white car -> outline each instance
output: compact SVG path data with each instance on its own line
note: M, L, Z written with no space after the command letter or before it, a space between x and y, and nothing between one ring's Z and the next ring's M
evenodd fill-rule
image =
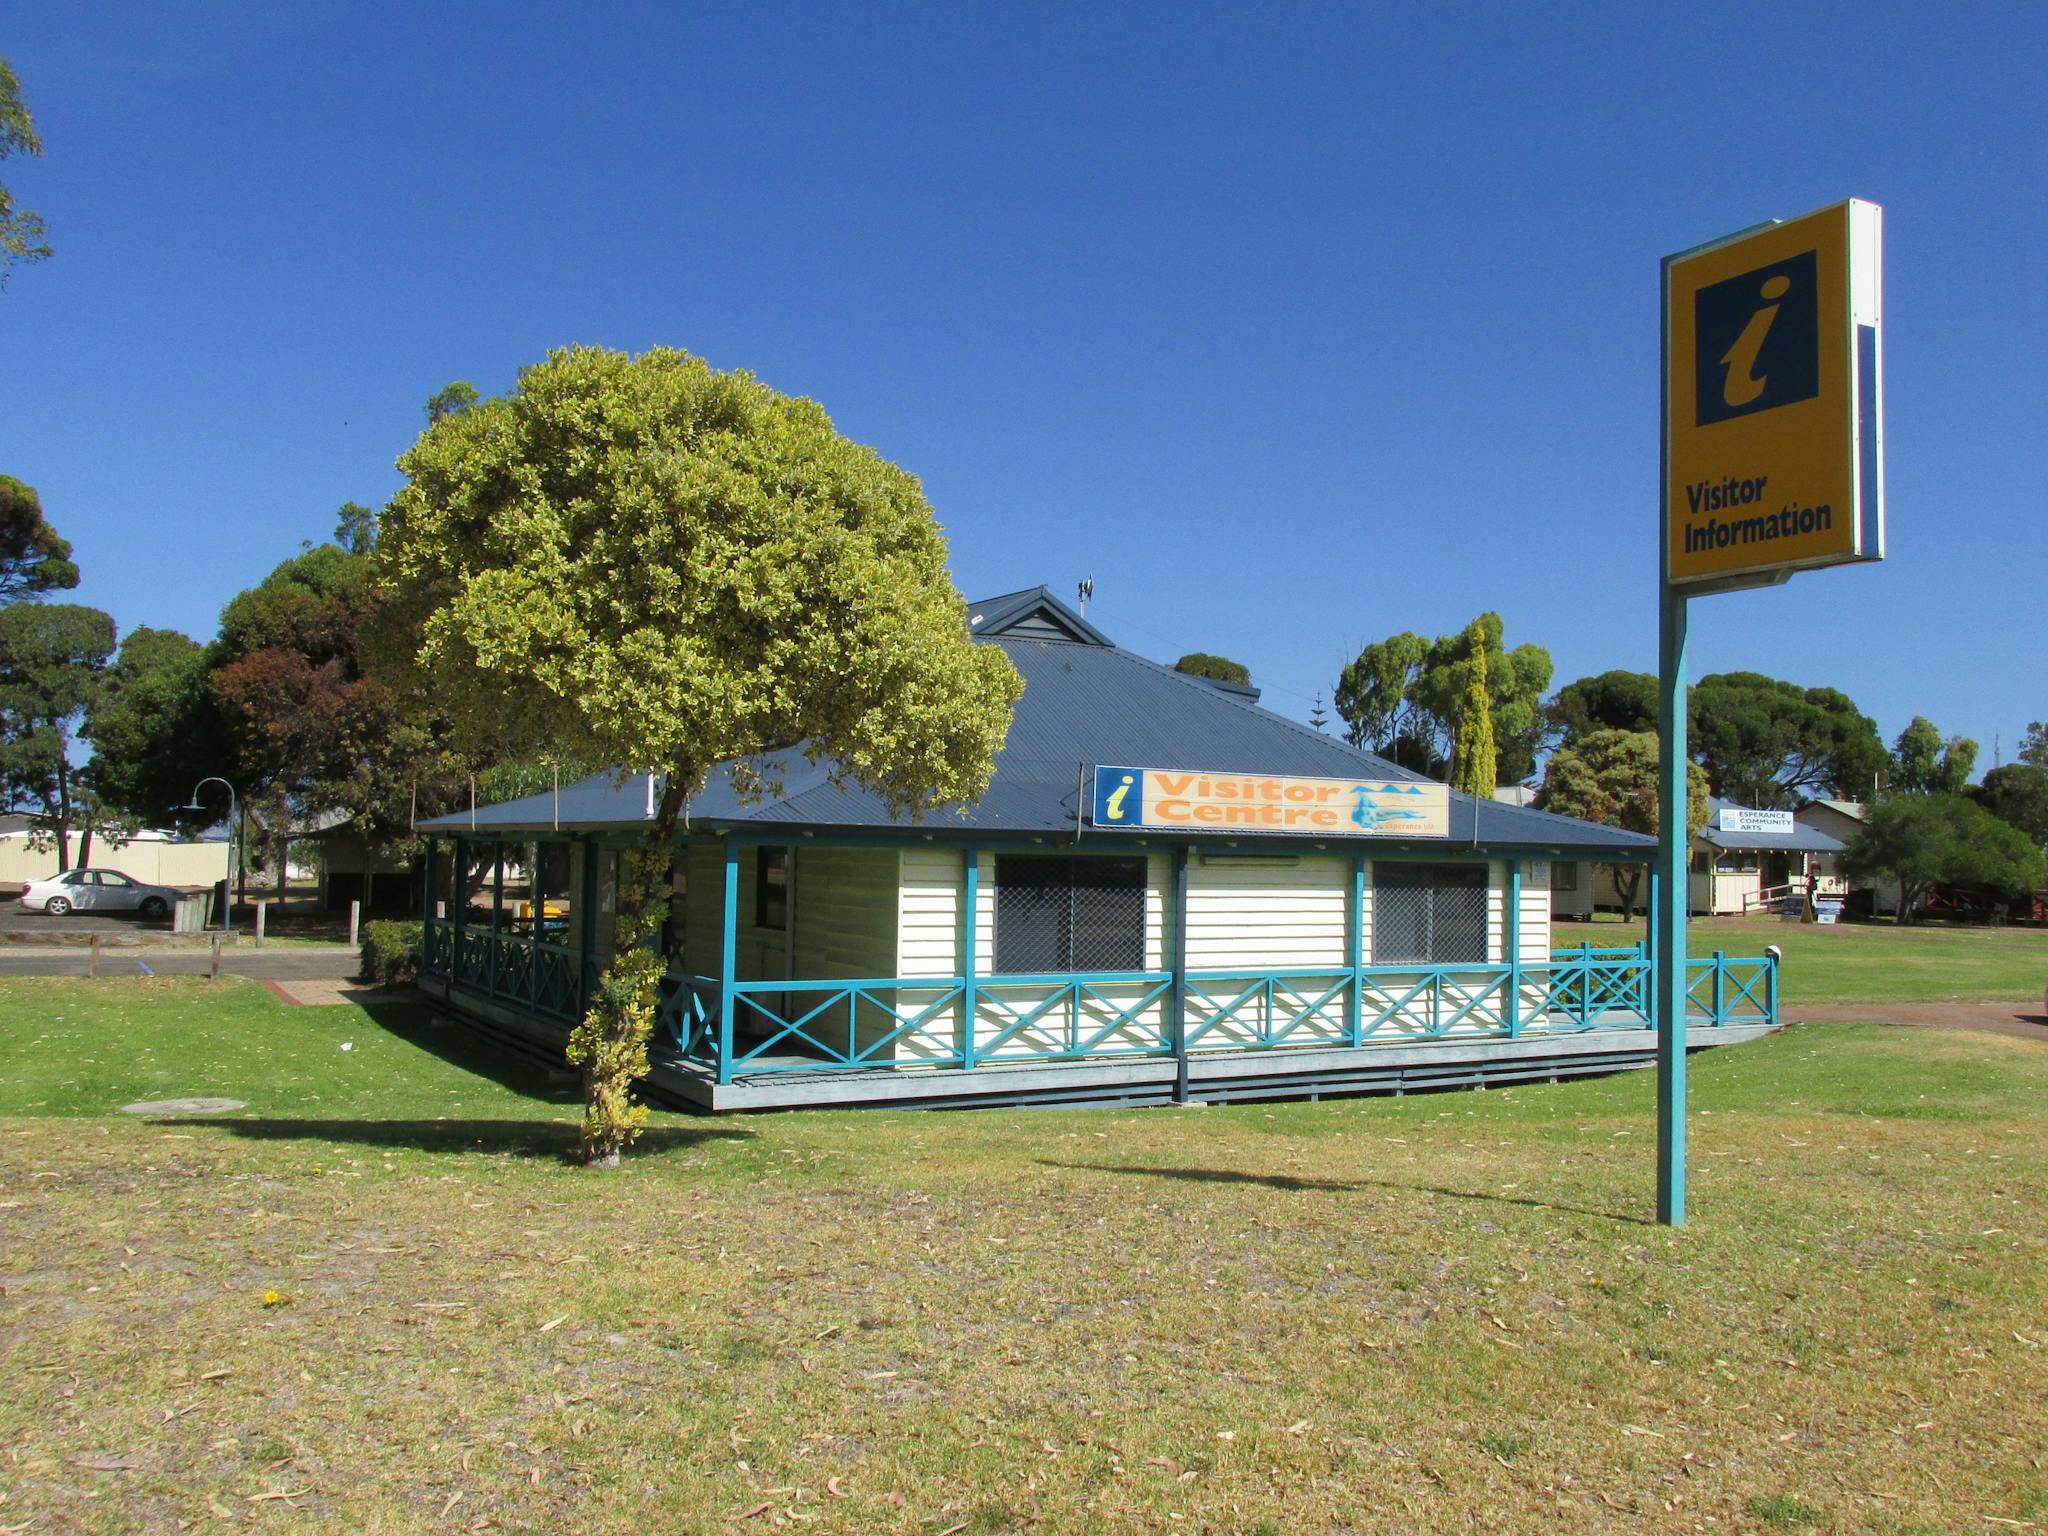
M145 919L158 920L167 915L182 893L173 888L143 884L126 875L109 869L75 870L38 881L24 882L20 892L21 909L61 917L73 912L137 912Z

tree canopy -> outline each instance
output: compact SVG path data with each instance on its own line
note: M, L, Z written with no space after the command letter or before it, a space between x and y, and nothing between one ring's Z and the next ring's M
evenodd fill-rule
M1737 672L1704 676L1690 694L1689 743L1716 793L1748 806L1790 809L1802 795L1855 799L1869 796L1873 779L1889 762L1875 723L1859 712L1849 697L1830 687L1807 688L1755 673Z
M40 215L17 207L8 186L0 182L0 287L4 287L12 265L43 260L51 254ZM19 155L38 157L44 152L31 115L21 97L18 76L5 58L0 58L0 161Z
M1615 669L1597 675L1581 678L1560 688L1547 708L1548 721L1563 745L1572 745L1596 731L1609 730L1656 733L1659 728L1659 685L1656 675Z
M1916 715L1895 741L1890 760L1890 788L1899 792L1957 794L1962 793L1974 768L1979 743L1961 736L1944 739L1936 726L1925 717Z
M1185 654L1174 663L1173 671L1248 687L1251 681L1250 669L1243 664L1225 657L1208 653L1196 652Z
M106 664L115 647L115 623L106 613L76 604L24 604L0 608L0 792L9 804L28 808L56 839L60 869L69 869L69 836L79 796L70 750L78 724L97 696Z
M1605 730L1589 733L1574 744L1561 747L1550 755L1536 805L1548 811L1651 836L1659 835L1661 821L1658 773L1661 758L1660 741L1655 733ZM1707 778L1698 764L1688 764L1687 842L1697 836L1708 820L1709 804ZM1642 869L1640 865L1616 865L1616 881L1625 909L1632 908Z
M46 520L36 491L15 478L0 473L0 603L9 603L53 591L74 589L79 583L79 568L71 561L72 547Z
M1485 640L1482 626L1476 620L1467 636L1470 660L1466 668L1466 688L1461 700L1453 755L1452 787L1483 799L1490 798L1497 783L1497 758Z
M1972 796L1986 811L2019 830L2038 846L2048 849L2048 769L2025 762L2002 765L1987 772Z
M515 759L572 744L596 761L667 777L641 852L621 878L616 956L570 1049L585 1078L585 1151L594 1163L613 1162L645 1112L628 1107L627 1085L646 1068L646 1042L662 961L640 942L660 923L678 814L715 764L732 760L742 791L773 790L773 775L735 760L797 751L913 818L984 792L1022 683L999 648L974 644L946 566L946 546L916 478L837 433L821 407L666 348L639 355L571 347L521 372L516 391L436 420L398 464L408 481L385 511L372 560L387 603L387 665L441 702L457 741Z
M1491 702L1491 721L1497 755L1496 782L1516 784L1532 773L1545 730L1542 701L1555 669L1547 649L1528 643L1507 650L1501 616L1488 611L1458 632L1428 641L1408 631L1365 646L1340 675L1332 702L1347 725L1347 739L1418 771L1443 776L1462 712L1475 655L1482 651Z
M1901 886L1900 922L1907 922L1924 894L1937 884L1967 887L2008 897L2028 892L2048 878L2042 851L2022 833L1963 796L1943 793L1888 794L1867 809L1864 825L1851 841L1843 860L1845 870L1855 879L1891 878Z
M230 766L223 754L226 736L210 698L205 648L181 633L144 627L128 632L87 711L83 732L92 742L94 755L90 766L93 788L107 806L149 826L191 825L211 819L182 811L197 781Z

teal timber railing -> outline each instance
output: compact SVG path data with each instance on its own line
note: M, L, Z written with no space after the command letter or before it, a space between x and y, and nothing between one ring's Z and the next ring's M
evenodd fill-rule
M745 981L730 983L732 1054L724 1075L912 1067L972 1070L985 1064L1071 1061L1173 1054L1171 971L960 977ZM1476 1039L1651 1027L1649 965L1641 946L1603 950L1581 945L1541 963L1312 968L1265 971L1190 970L1186 975L1184 1045L1189 1052L1365 1047L1378 1043ZM1705 1028L1777 1021L1776 957L1731 958L1718 954L1692 961L1692 1024ZM721 981L709 976L670 976L660 1016L663 1032L684 1059L717 1069Z
M457 988L511 1003L544 1017L572 1021L579 1018L586 985L584 961L577 950L528 937L464 925L459 927L447 919L428 919L422 937L422 968L427 974L444 978Z
M1172 1055L1173 971L955 977L735 981L673 972L663 980L656 1032L682 1059L718 1069L722 997L731 996L730 1055L724 1075L911 1067L972 1069L987 1063L1036 1063ZM1642 946L1595 948L1589 944L1553 953L1548 962L1187 971L1185 978L1184 1046L1190 1052L1369 1047L1373 1044L1652 1028L1649 964ZM596 975L574 948L436 919L425 924L422 967L460 991L487 996L551 1018L574 1021ZM1689 960L1689 1021L1696 1027L1777 1022L1777 957L1736 958L1717 952Z

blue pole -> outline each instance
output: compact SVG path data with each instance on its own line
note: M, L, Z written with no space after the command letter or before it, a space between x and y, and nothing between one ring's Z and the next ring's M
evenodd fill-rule
M962 936L963 951L961 973L964 979L962 997L961 1053L963 1069L971 1069L975 1066L976 1048L975 1034L978 1008L978 930L979 850L971 847L963 851L965 912Z
M717 1069L717 1081L720 1087L731 1083L733 1047L733 1019L736 997L734 988L737 953L737 913L739 897L739 848L735 840L727 837L724 852L720 978L721 985Z
M1518 1037L1520 1032L1520 936L1519 913L1522 885L1522 865L1520 859L1509 860L1504 929L1507 969L1507 994L1504 1005L1503 1016L1509 1038Z
M1660 274L1661 442L1659 485L1659 842L1656 867L1662 876L1654 958L1655 1004L1659 1012L1658 1053L1657 1220L1673 1227L1686 1223L1686 1031L1688 906L1687 597L1669 582L1670 279L1668 258Z
M1363 995L1363 930L1366 893L1366 860L1363 852L1352 855L1351 890L1347 912L1346 963L1349 974L1350 1012L1350 1044L1353 1049L1362 1048L1364 1041Z
M1174 848L1172 869L1174 898L1172 948L1171 1028L1175 1061L1174 1103L1189 1103L1189 1063L1186 1030L1188 951L1187 936L1189 895L1188 847L1181 845Z

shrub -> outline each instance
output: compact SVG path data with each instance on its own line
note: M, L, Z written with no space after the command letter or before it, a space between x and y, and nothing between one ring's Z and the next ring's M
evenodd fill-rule
M418 977L421 959L421 926L416 922L389 920L368 922L362 929L360 974L363 979L382 985L409 983Z

